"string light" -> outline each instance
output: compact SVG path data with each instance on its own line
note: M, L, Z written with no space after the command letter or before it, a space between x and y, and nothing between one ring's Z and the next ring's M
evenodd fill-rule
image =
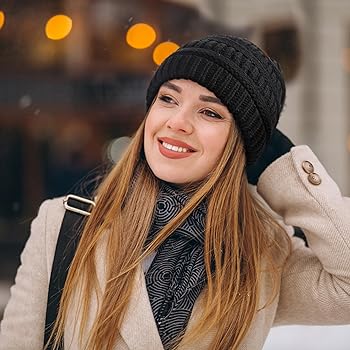
M173 42L167 41L169 42L163 42L157 45L154 50L153 53L153 59L156 64L159 65L170 55L174 52L179 48L179 45Z
M5 23L5 13L2 11L0 11L0 29L3 28L3 27Z
M144 49L152 45L156 39L156 33L155 29L151 26L145 23L138 23L129 28L126 35L126 42L132 47L138 49Z
M45 31L47 37L52 40L60 40L68 36L72 28L72 19L69 17L65 15L55 15L48 20L46 24Z

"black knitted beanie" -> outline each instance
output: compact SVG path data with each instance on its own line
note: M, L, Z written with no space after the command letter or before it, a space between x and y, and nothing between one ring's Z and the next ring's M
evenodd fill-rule
M158 68L150 82L147 92L146 103L148 109L162 84L168 80L177 79L189 79L205 87L217 96L227 107L232 114L243 138L246 152L247 164L253 163L261 155L277 124L285 102L285 83L279 65L265 54L261 49L246 39L224 35L215 35L189 42L181 47L167 58Z

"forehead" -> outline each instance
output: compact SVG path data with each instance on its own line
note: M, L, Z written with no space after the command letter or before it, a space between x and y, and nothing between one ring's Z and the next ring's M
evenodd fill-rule
M191 80L185 79L173 79L163 83L162 87L166 87L172 89L180 93L184 90L190 90L200 92L210 96L215 96L215 94L203 86L198 83Z
M181 79L174 79L163 83L162 87L175 91L180 94L193 97L198 98L203 101L215 103L226 107L216 95L205 87L191 80Z

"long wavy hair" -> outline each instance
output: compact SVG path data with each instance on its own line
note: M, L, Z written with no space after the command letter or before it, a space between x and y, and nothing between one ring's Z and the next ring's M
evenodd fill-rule
M211 329L216 330L210 349L219 350L236 349L246 335L259 308L260 278L263 271L267 272L272 282L272 296L265 306L274 300L279 290L281 266L290 249L290 243L288 235L250 191L245 172L246 161L243 143L237 128L232 124L229 138L217 166L196 188L185 206L161 231L149 245L144 246L151 225L159 187L159 182L150 169L146 161L143 150L144 120L123 156L106 177L97 190L96 206L87 221L69 271L62 295L58 315L50 338L56 350L61 341L74 295L79 291L78 304L79 321L78 338L82 349L112 349L119 336L119 332L132 290L135 274L141 261L159 247L164 241L186 218L205 197L208 203L205 231L204 252L207 284L204 290L204 305L198 322L186 332L180 344L193 342ZM95 254L102 239L107 240L105 256L107 281L103 286L98 283ZM90 304L93 297L98 299L97 314L91 314ZM93 323L88 325L88 318L93 318Z

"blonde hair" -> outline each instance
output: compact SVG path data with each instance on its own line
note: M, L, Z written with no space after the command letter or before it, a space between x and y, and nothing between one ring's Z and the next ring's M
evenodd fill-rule
M259 306L260 276L267 264L273 287L271 303L279 291L279 270L290 249L289 238L285 232L255 198L250 192L245 174L245 156L243 144L237 128L233 126L221 158L212 173L199 184L185 207L161 231L148 247L144 246L152 222L153 212L157 197L159 179L154 176L144 157L143 148L144 121L139 128L124 155L108 175L97 190L97 201L96 206L86 223L67 277L60 304L58 315L49 341L53 340L56 350L62 338L70 304L76 291L80 289L79 302L79 317L80 321L79 338L81 348L97 350L104 349L112 349L119 335L116 330L120 328L132 290L134 277L139 263L148 255L157 249L164 241L186 218L205 197L208 201L204 250L207 285L204 291L204 306L199 320L192 329L187 331L183 337L182 342L190 343L214 327L217 331L210 348L219 350L236 349L247 333ZM107 279L105 286L101 287L98 283L95 260L96 249L103 237L108 240L106 247ZM98 301L97 315L90 315L89 307L94 293ZM95 316L91 329L87 330L87 321L90 316ZM84 335L88 338L83 345Z

